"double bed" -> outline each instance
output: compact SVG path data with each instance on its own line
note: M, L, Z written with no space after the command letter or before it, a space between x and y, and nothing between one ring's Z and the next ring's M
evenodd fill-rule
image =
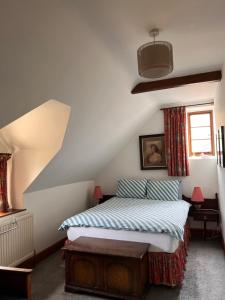
M81 236L140 242L149 243L148 253L149 259L149 282L153 284L162 284L171 286L175 286L182 283L185 261L187 253L188 231L186 224L190 204L186 201L177 199L176 201L166 200L151 200L144 198L131 198L113 197L104 203L91 208L64 221L59 228L61 230L67 230L68 241L73 241Z
M73 241L80 236L87 236L101 238L142 242L150 244L149 248L149 252L153 251L173 253L177 249L179 242L183 240L184 230L190 204L183 200L171 201L163 201L157 200L151 201L147 199L121 198L114 197L104 203L96 206L86 211L76 215L64 221L60 227L61 230L67 230L68 239Z

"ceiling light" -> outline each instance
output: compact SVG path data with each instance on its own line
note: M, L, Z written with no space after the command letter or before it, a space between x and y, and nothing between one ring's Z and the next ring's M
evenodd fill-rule
M155 41L155 37L159 34L159 29L152 29L150 32L150 36L153 37L154 41L143 45L139 48L137 52L138 64L138 71L140 76L147 78L159 78L167 75L173 71L173 55L172 44L166 41Z

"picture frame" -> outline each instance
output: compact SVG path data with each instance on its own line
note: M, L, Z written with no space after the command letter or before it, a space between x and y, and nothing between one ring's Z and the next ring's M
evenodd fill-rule
M216 137L217 143L217 164L221 167L225 168L225 147L224 130L224 126L222 126L218 128L217 135L217 139Z
M216 147L217 161L217 165L220 166L220 132L218 128L216 136Z
M141 170L150 170L167 169L165 150L165 141L164 134L156 134L152 135L145 135L139 136L139 140L140 160L140 166Z

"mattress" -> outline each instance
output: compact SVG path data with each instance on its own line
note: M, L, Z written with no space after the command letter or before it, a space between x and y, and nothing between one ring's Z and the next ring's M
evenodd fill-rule
M152 233L159 234L163 233L179 240L183 240L184 228L186 221L190 204L182 200L173 201L140 199L132 198L122 198L114 197L103 203L71 217L64 221L59 228L59 230L66 230L71 227L93 227L101 229L114 230L118 231L122 230L143 233Z
M148 251L151 252L166 252L171 253L175 252L179 245L179 241L175 238L165 233L138 232L134 231L120 230L106 229L102 228L88 227L70 227L67 232L68 239L72 241L76 239L81 236L100 238L104 238L127 241L142 242L150 244Z

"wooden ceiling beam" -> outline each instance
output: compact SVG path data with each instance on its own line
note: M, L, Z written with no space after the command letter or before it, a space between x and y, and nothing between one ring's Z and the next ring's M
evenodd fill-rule
M202 73L184 76L165 79L147 82L143 82L139 83L132 89L131 93L134 94L142 93L160 90L174 88L190 84L201 83L205 82L220 81L222 77L222 73L220 69L216 71Z

